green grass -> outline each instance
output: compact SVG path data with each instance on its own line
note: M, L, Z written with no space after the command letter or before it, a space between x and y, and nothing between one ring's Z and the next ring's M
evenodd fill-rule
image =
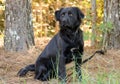
M99 65L98 63L97 67L98 65L98 71L94 72L89 70L87 65L84 69L84 67L80 67L82 68L82 79L80 82L77 76L77 74L75 70L75 67L69 68L66 70L68 72L69 71L73 73L73 74L68 77L67 78L67 83L63 82L65 81L60 81L58 77L58 65L59 65L58 62L59 64L59 60L58 58L56 62L57 66L56 68L57 68L56 70L55 68L56 73L55 74L57 77L58 78L52 79L49 81L47 82L50 84L120 84L120 71L119 71L115 69L113 70L114 69L107 71L109 72L107 72L103 70L102 69ZM27 84L27 81L26 80L22 80L22 82L23 84Z
M94 73L95 74L90 74L92 73L90 72L86 69L85 70L83 66L82 69L82 81L81 82L79 81L77 75L76 77L77 74L74 68L70 69L72 70L70 71L74 73L72 75L68 77L69 83L68 80L66 84L120 84L120 71L116 71L106 72L103 71L103 73L100 69L99 71ZM47 82L50 84L65 84L65 82L60 82L62 81L58 80L58 78L56 79L52 79L49 81ZM27 84L27 81L25 79L21 79L23 80L20 80L20 84ZM91 72L93 73L93 71Z
M67 81L67 84L120 84L120 71L113 69L115 70L109 70L111 71L107 72L103 70L102 69L99 65L98 63L97 67L98 65L98 71L97 72L89 71L88 70L86 66L86 68L82 67L82 79L80 82L79 80L77 76L76 77L77 74L75 70L75 66L74 68L70 68L70 71L74 73L69 77L66 78L70 81ZM57 78L57 83L55 84L65 84L65 82L60 82L58 79L60 78ZM55 82L53 81L52 80L50 84L53 84ZM55 73L58 74L58 73L59 72ZM67 72L69 71L68 69ZM90 73L95 73L93 74Z
M94 75L90 75L87 71L83 71L83 76L81 84L120 84L120 73L118 72L110 72L104 73L106 72L100 72L96 73L96 76L94 72Z
M67 78L70 79L69 83L66 84L120 84L120 71L113 71L107 72L100 70L99 71L94 73L94 74L90 74L92 73L86 70L88 69L84 69L82 66L83 70L82 68L82 81L81 82L79 81L77 75L76 77L77 74L75 70L75 69L70 70L74 73L69 77ZM58 82L61 84L63 83ZM91 72L93 73L93 71Z

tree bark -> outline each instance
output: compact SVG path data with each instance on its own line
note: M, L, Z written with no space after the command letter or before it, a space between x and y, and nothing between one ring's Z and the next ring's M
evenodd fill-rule
M104 22L112 22L113 24L113 28L111 32L107 32L106 34L104 34L105 41L106 39L104 46L106 46L108 48L120 49L120 0L104 0Z
M96 27L96 23L97 19L96 21L97 16L96 5L96 0L91 0L91 3L92 7L91 5L92 11L92 35L91 40L92 38L91 43L91 45L94 46L95 44L96 33L95 29Z
M34 44L34 37L33 28L32 21L31 6L31 0L6 0L5 9L5 29L4 46L6 51L24 51L30 48L30 46L33 46Z

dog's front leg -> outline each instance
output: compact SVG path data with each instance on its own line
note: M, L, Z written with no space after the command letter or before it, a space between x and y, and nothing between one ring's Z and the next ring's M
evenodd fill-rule
M82 57L81 59L80 55L77 55L77 57L75 57L75 69L77 73L77 75L80 81L81 81L82 78L81 69Z
M66 73L65 62L65 58L62 54L59 58L58 73L58 75L59 79L63 81L64 83L66 80Z

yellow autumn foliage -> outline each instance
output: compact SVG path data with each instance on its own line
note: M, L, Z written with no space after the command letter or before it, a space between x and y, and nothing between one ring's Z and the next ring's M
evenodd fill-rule
M56 10L62 7L71 6L76 6L78 7L84 12L85 16L86 16L82 25L82 29L87 32L92 30L90 30L91 28L91 23L92 25L91 20L92 17L91 12L91 0L32 0L32 6L33 24L35 37L52 36L59 30L58 25L55 20L54 15L55 10ZM97 1L96 5L97 4L97 24L99 27L99 25L103 20L103 0L95 0ZM1 35L4 30L4 16L5 4L5 0L0 0L0 33Z

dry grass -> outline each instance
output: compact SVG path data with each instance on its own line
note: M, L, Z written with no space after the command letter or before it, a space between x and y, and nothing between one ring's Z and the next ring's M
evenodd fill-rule
M30 72L28 73L26 77L20 78L16 75L20 68L21 68L29 64L34 63L38 56L46 45L50 39L50 38L41 38L36 40L36 46L29 50L30 51L18 53L12 52L5 52L3 48L4 47L0 47L0 84L48 84L46 83L56 84L58 81L54 79L53 79L49 82L43 82L36 80L34 80L34 73ZM96 78L96 75L102 72L103 73L119 73L120 67L120 50L108 50L108 52L104 55L97 55L91 60L82 66L82 70L85 74L94 79ZM84 58L87 58L94 50L95 49L91 49L87 48L86 50L85 48L85 54ZM67 65L67 68L73 66L73 63ZM68 83L72 82L71 77L69 77L68 82ZM68 75L71 71L67 71Z

